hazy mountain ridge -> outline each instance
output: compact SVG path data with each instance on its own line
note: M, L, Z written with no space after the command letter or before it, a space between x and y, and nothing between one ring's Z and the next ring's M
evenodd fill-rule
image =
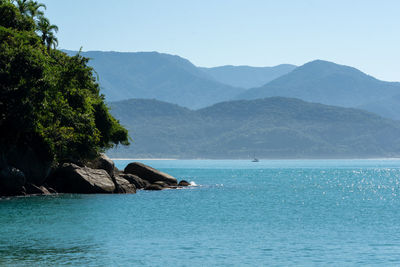
M277 78L294 70L297 66L289 64L282 64L272 67L263 67L241 66L235 66L229 65L217 67L207 68L203 67L199 68L211 76L216 80L222 83L237 87L245 88L247 89L264 85L269 82Z
M337 107L305 102L301 100L277 97L262 99L225 102L195 111L175 105L154 100L141 100L135 99L111 103L112 113L129 129L134 142L130 148L122 148L108 152L111 157L162 157L185 158L246 158L256 153L257 157L270 158L310 158L323 157L327 158L350 157L391 157L399 155L400 149L400 123L357 109Z
M400 83L396 82L389 82L381 81L352 67L337 64L330 62L320 60L316 60L305 64L295 69L291 72L272 81L261 87L249 89L236 97L238 99L254 99L275 96L292 97L301 99L307 101L332 105L348 107L361 107L368 108L368 103L391 97L400 93Z
M102 93L105 94L107 101L115 101L133 98L141 98L156 99L178 104L193 108L198 108L203 107L232 98L244 89L234 87L220 83L185 59L177 56L155 52L138 52L134 53L114 52L88 51L90 52L81 52L82 55L91 59L89 63L95 69L99 76ZM75 51L65 51L73 55Z
M370 111L371 112L378 114L385 117L390 118L397 120L400 120L400 94L392 96L389 97L383 98L381 98L363 105L360 105L358 108Z
M195 109L202 108L221 102L236 99L255 99L274 96L296 98L311 102L347 107L361 108L389 118L400 119L397 106L400 102L395 96L400 94L400 83L381 81L352 67L336 64L332 62L317 60L305 64L297 68L293 65L285 64L272 67L226 66L211 68L201 68L194 65L188 60L177 56L155 52L137 52L133 53L90 51L81 53L87 57L91 58L90 64L95 68L100 79L100 84L107 101L114 101L135 98L156 99ZM241 85L246 86L270 80L275 76L279 76L260 87L252 88L248 90L230 85ZM65 51L73 55L76 51Z

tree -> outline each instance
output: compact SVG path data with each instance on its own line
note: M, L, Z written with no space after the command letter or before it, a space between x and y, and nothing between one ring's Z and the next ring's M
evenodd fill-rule
M29 15L33 18L37 17L41 18L40 17L44 16L44 12L39 9L42 8L46 9L46 5L34 1L30 1L28 5L29 5L28 7L29 11Z
M33 18L27 14L26 7L31 1L18 0L15 6L8 0L0 0L0 166L6 161L9 165L18 167L23 155L31 157L55 164L65 161L83 161L95 157L99 152L118 144L129 145L128 133L110 113L94 77L94 70L87 65L88 60L79 54L71 57L55 48L57 40L54 34L58 30L57 26L50 24L49 20L40 15L36 28ZM35 2L36 6L43 7Z
M1 4L0 13L0 26L2 26L6 28L10 28L15 29L21 31L31 31L35 29L35 23L33 19L31 17L21 14L20 10L13 4L13 1L9 0L0 0L0 6Z
M15 2L20 13L23 15L27 16L29 13L30 12L31 0L15 0Z
M42 8L46 9L46 7L44 4L36 2L37 1L27 0L14 0L8 2L15 2L21 14L27 16L29 15L32 19L33 18L44 15L44 12L38 9Z
M51 47L55 48L58 44L58 39L55 37L54 32L58 32L58 27L55 25L50 24L50 21L46 18L44 16L40 16L37 25L37 29L42 35L41 34L42 43L47 46L48 51L49 51Z

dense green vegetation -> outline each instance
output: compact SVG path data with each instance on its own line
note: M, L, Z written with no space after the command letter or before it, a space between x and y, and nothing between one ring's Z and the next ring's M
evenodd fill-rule
M306 102L296 99L274 97L264 99L223 102L200 110L194 111L175 105L154 100L135 99L110 103L112 114L127 126L135 141L132 147L109 150L109 155L116 157L158 157L191 158L251 158L254 152L259 158L339 158L388 157L399 156L400 148L400 123L357 109L336 107ZM129 129L129 125L135 126Z
M38 157L48 160L54 163L66 160L83 160L93 157L99 152L118 144L129 145L127 130L123 128L115 118L110 115L103 96L99 94L99 86L94 77L93 69L88 66L88 59L78 54L70 56L56 49L58 41L55 34L59 29L43 16L44 5L31 0L20 0L14 1L0 0L0 153L1 161L7 161L7 154L11 151L32 149Z

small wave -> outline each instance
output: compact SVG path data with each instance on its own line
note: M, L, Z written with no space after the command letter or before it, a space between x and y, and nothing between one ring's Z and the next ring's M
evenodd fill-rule
M191 181L190 184L190 186L199 186L193 181Z

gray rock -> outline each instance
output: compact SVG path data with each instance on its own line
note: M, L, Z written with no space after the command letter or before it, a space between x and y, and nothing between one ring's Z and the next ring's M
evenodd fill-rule
M58 192L54 189L50 187L47 187L47 188L51 195L52 194L58 194Z
M24 173L20 170L14 167L7 166L0 171L0 195L14 196L15 195L22 195L26 194L25 183L26 185L26 178Z
M163 187L157 184L151 184L147 186L143 189L146 190L155 191L162 190L163 188Z
M26 187L26 192L27 194L40 195L49 195L51 194L49 190L46 187L42 186L37 186L33 184L27 184Z
M188 182L184 180L181 180L178 185L179 186L189 186L192 185Z
M116 193L128 194L132 194L136 193L136 189L135 185L131 183L126 179L122 177L118 176L115 177L116 187Z
M159 185L164 188L166 188L170 186L166 183L162 181L157 181L152 184Z
M23 172L27 182L35 184L42 184L51 172L51 167L52 161L47 159L43 156L38 155L33 148L28 146L22 147L14 147L10 149L2 155L3 160L6 166L12 166L18 169Z
M46 183L60 193L81 193L85 194L98 193L113 193L116 188L109 174L105 170L101 169L93 169L86 167L80 167L74 164L70 163L65 163L50 176Z
M125 174L123 173L118 176L120 176L127 180L132 184L134 184L137 189L142 189L149 185L150 183L148 181L144 180L137 176L132 174Z
M177 179L168 174L164 173L144 164L136 162L134 162L127 165L124 170L125 173L132 174L137 176L152 183L156 182L157 181L162 181L168 184L169 185L177 185Z
M114 177L115 165L113 161L106 155L102 153L97 158L91 161L87 162L86 166L93 169L102 169L106 171L111 176L109 177Z

